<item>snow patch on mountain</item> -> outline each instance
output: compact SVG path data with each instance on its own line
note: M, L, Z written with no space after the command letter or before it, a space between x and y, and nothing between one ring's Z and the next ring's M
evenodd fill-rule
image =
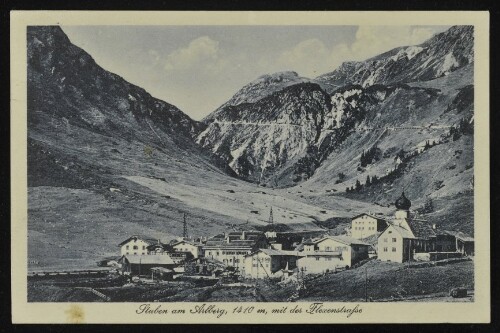
M438 75L448 75L450 71L451 71L459 66L459 64L455 57L454 57L452 52L449 52L445 57L442 65L437 71Z

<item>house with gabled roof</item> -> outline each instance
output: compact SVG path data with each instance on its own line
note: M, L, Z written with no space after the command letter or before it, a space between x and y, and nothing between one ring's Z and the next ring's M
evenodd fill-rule
M351 237L358 239L362 239L369 238L370 236L378 234L387 228L389 223L388 219L380 215L376 215L367 213L363 213L353 217L351 221Z
M162 245L159 239L153 239L149 237L135 235L128 238L124 241L119 244L121 255L148 255L148 248L155 244Z
M171 245L174 251L177 252L184 252L192 254L192 258L197 258L203 255L203 244L199 243L189 240L182 239L172 244Z
M130 275L139 275L139 276L151 274L151 269L161 267L169 269L173 269L176 265L176 264L168 254L157 254L153 255L125 255L121 257L120 262L122 266L122 270L123 274Z
M297 267L297 260L302 255L297 251L288 251L272 249L259 249L246 255L244 261L244 266L241 274L248 278L257 278L257 279L278 277L282 276L285 270L289 273L288 271L293 270Z
M297 260L297 265L298 269L306 274L317 273L322 273L328 270L335 270L339 267L350 267L360 261L367 258L370 244L348 236L326 236L316 239L309 239L304 242L303 250L299 253L303 256Z

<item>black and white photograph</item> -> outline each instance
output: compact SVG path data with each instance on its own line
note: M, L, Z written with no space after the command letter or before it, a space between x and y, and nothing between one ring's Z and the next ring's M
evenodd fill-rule
M322 313L323 303L357 304L353 312L369 303L475 303L477 295L477 266L478 246L475 176L478 167L475 155L477 128L475 57L476 27L470 24L354 24L347 25L263 25L46 24L26 26L27 216L27 303L138 303L136 314L159 311L161 304L190 302L203 304L240 303L240 310L231 308L232 315L252 313L249 304L278 303L277 308L303 303L312 304L308 311Z

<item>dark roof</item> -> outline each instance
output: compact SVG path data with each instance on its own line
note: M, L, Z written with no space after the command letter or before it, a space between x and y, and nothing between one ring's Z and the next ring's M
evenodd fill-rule
M378 215L367 213L361 213L351 218L351 220L353 220L361 216L365 216L364 215L372 217L378 220L389 221L389 218L384 216Z
M395 205L397 209L404 210L409 210L411 206L411 201L405 196L404 191L403 191L400 197L395 201Z
M154 239L149 236L141 236L136 235L132 236L127 239L119 244L117 245L120 246L121 246L127 243L131 240L135 238L136 239L144 241L145 242L150 244L148 245L151 245L159 242L159 240L158 239Z
M445 230L444 232L453 236L460 240L464 241L465 242L474 242L474 238L462 232L456 231L449 231Z
M408 222L413 233L416 238L420 238L427 239L436 236L436 232L428 222L424 220L413 219L409 219L409 221Z
M171 244L171 246L175 246L181 243L184 243L195 246L202 246L202 244L201 243L197 243L193 241L187 240L181 240Z
M259 252L262 252L270 256L300 256L304 254L299 254L298 251L289 251L270 249L259 249L245 256L251 256Z

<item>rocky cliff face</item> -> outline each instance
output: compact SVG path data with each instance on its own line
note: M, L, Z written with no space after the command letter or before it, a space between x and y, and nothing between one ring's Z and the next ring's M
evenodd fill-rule
M262 77L246 86L232 98L203 121L208 127L197 136L197 143L222 157L237 174L250 181L273 186L292 186L310 178L318 167L333 153L341 151L343 142L357 133L408 126L421 127L439 124L445 129L458 122L461 118L441 114L464 86L471 83L473 56L473 27L461 26L436 35L421 45L398 48L362 62L347 62L334 71L309 81L290 73L285 74L279 73ZM452 76L452 89L417 83L447 77L460 69L462 74ZM358 149L368 149L376 142L368 142L366 147L361 145Z
M207 128L197 136L197 142L202 146L209 149L226 160L229 165L238 175L255 182L265 182L279 170L287 167L306 152L309 147L318 144L321 138L322 130L327 124L328 120L325 116L331 108L330 96L323 91L317 84L309 83L299 83L284 88L252 103L242 103L234 106L229 105L219 110L206 121Z

